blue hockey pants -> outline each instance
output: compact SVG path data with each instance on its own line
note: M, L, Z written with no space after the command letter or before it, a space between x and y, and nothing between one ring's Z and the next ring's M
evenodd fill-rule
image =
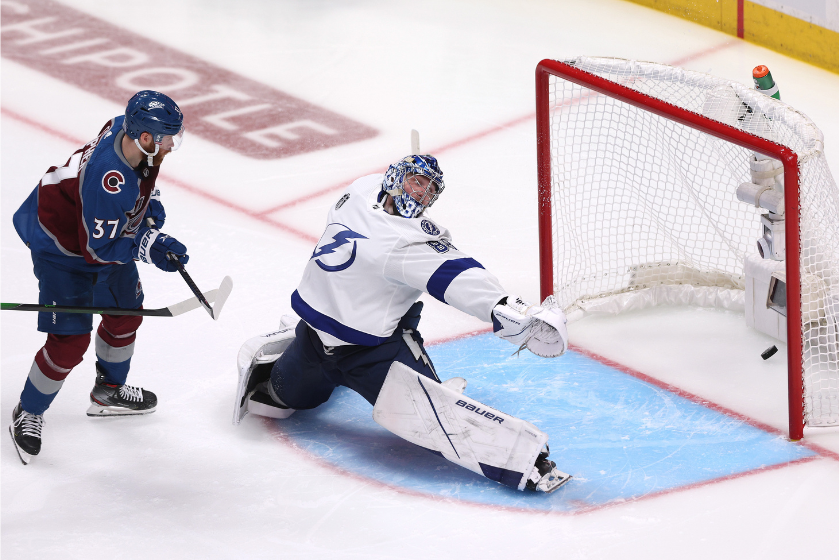
M384 343L376 346L351 345L347 346L325 347L315 331L301 320L296 328L296 338L274 365L271 372L272 389L285 405L297 410L312 409L326 402L338 385L350 388L365 398L373 406L393 362L398 361L431 379L440 382L423 347L423 340L417 329L423 304L417 301L401 320L394 332Z

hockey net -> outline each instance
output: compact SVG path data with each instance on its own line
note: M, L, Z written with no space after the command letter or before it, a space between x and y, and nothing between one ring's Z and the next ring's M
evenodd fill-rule
M744 309L745 257L757 254L756 242L763 234L759 208L735 198L739 184L751 181L748 159L755 153L783 161L784 185L786 260L782 266L786 273L789 417L790 438L801 439L804 425L838 425L838 191L824 156L822 134L808 117L785 104L739 83L660 64L609 58L582 57L565 61L543 60L537 68L538 165L539 169L541 290L543 298L553 293L571 320L596 312L614 313L665 303Z

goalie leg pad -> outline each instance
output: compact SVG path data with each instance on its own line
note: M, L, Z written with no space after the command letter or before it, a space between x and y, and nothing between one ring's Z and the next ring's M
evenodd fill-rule
M292 342L295 338L295 327L298 321L291 317L283 316L279 330L252 338L245 342L240 349L237 359L237 367L239 375L233 418L233 423L238 425L248 412L249 399L254 393L257 384L267 379L266 372L270 374L271 364L277 360Z
M490 479L520 490L524 489L539 454L549 436L530 423L503 413L467 397L447 386L420 375L410 368L396 361L390 368L373 410L373 418L378 424L404 439L427 449L438 452L446 459Z

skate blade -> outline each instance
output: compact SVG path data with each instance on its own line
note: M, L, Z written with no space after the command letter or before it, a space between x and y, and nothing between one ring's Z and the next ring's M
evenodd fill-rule
M13 433L11 425L9 429L11 435L14 446L20 459L24 465L28 465L30 462L33 456L21 449L18 445L14 438L14 434Z
M573 476L553 468L552 471L544 476L537 485L537 489L548 494L552 493L568 482Z
M92 417L104 417L127 416L143 415L153 413L157 408L142 410L134 410L123 407L111 406L104 406L96 404L91 404L87 411L87 416Z
M247 412L260 416L279 419L285 419L291 416L295 411L295 409L287 408L283 408L262 403L249 398L247 404Z

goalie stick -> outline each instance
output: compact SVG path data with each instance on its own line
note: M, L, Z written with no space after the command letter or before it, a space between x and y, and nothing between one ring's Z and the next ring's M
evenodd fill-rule
M202 305L196 298L192 297L184 301L159 309L135 309L74 306L50 305L11 303L0 303L3 310L75 313L113 315L173 317L198 308ZM221 309L219 303L225 303L217 296L222 292L223 282L219 289L210 290L202 295L209 302L217 301L217 309Z

